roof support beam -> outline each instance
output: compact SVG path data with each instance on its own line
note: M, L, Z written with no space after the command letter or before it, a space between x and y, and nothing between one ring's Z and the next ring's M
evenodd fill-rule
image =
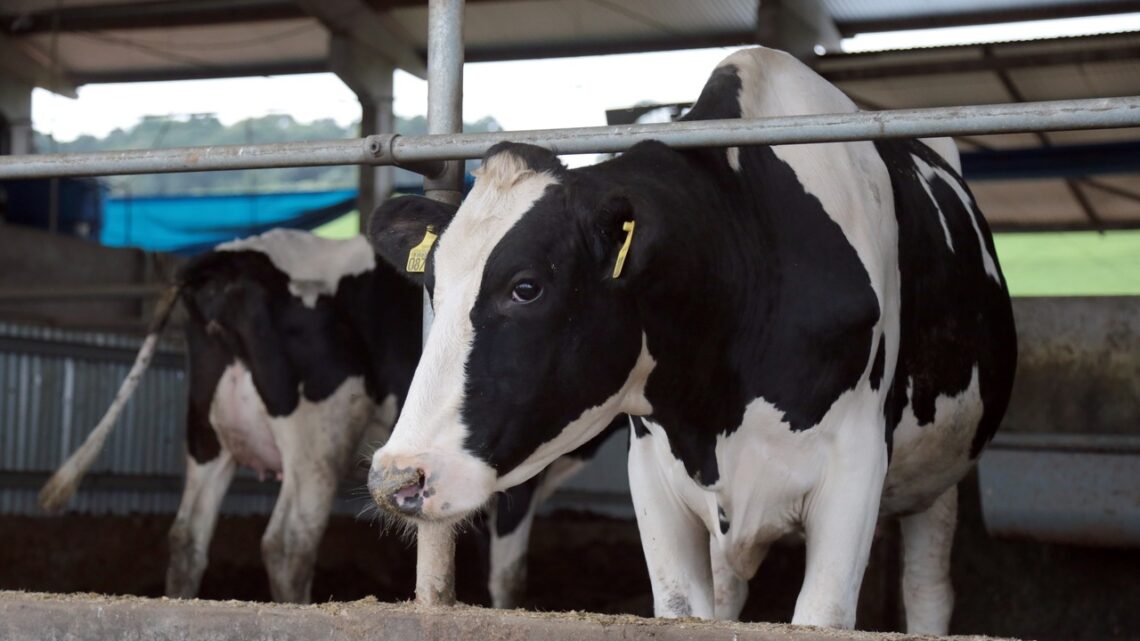
M360 137L366 137L378 134L394 134L395 118L393 110L393 76L395 68L389 61L364 51L359 42L334 34L330 43L329 63L332 69L356 95L361 105ZM390 197L395 188L395 171L393 166L375 166L361 165L359 169L357 207L359 214L359 230L364 233L370 212L378 205Z
M297 0L298 4L314 17L318 19L334 34L352 40L374 55L380 56L394 65L420 78L425 78L427 74L427 63L418 53L410 38L388 14L375 11L361 0Z
M149 1L143 2L78 6L45 9L26 13L0 15L0 29L17 36L54 32L95 31L202 26L243 22L256 22L307 17L306 13L291 0L195 0L178 2Z
M77 98L76 84L60 69L54 69L30 56L5 35L0 34L0 76L7 75L18 79L30 85L41 87L70 98Z
M328 60L324 59L298 59L300 60L213 67L191 67L187 66L100 72L85 72L72 75L76 85L107 83L147 82L262 76L267 76L329 72L330 68Z
M1099 229L1103 227L1104 222L1080 186L1075 179L1068 177L1065 182L1067 188L1085 215L1094 227ZM1014 102L1022 103L1026 102L1024 95L1013 81L1007 69L1002 68L997 70L996 74L999 80ZM1032 132L1044 148L1052 148L1052 141L1043 131ZM988 46L983 48L985 58L990 59L994 58L993 48Z
M802 60L809 61L818 57L817 46L826 51L839 51L840 34L826 9L819 0L762 0L759 5L757 17L757 43L783 50Z

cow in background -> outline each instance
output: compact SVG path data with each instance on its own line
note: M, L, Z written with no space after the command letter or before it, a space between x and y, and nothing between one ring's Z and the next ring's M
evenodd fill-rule
M658 616L738 617L748 584L774 540L796 531L806 538L806 569L792 623L850 628L877 520L899 517L904 547L903 595L909 633L946 633L952 607L949 558L956 521L956 487L994 434L1008 403L1017 358L1010 298L985 220L956 168L950 144L910 140L799 145L677 149L649 140L599 165L568 170L549 149L505 142L489 149L472 190L457 212L424 199L385 203L374 215L369 236L380 255L400 267L429 234L436 240L424 274L436 315L403 411L387 444L373 455L368 488L381 508L417 523L451 523L481 507L493 493L516 485L599 433L621 412L633 415L629 460L630 485ZM759 48L733 53L714 70L686 120L738 119L857 111L844 94L789 54Z
M166 595L192 599L198 592L220 506L238 466L281 480L279 495L260 545L274 601L308 603L319 541L326 527L338 485L385 440L405 398L420 352L422 292L375 256L364 237L336 241L294 230L275 230L265 234L222 244L187 263L159 305L139 356L108 411L80 449L61 467L40 493L45 509L60 509L78 487L150 361L166 319L179 300L188 314L185 329L189 367L186 478L181 504L169 533L170 558L166 580ZM525 555L530 524L539 501L531 500L536 488L564 477L557 472L577 459L568 459L556 467L546 483L539 478L504 495L492 536L490 589L498 606L513 605L525 580Z

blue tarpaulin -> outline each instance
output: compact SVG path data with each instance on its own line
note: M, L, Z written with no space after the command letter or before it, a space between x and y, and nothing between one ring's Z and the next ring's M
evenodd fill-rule
M313 229L356 208L356 190L208 196L155 196L120 198L108 198L105 203L103 224L100 239L104 245L139 247L147 250L191 254L204 251L221 242L261 233L277 227Z

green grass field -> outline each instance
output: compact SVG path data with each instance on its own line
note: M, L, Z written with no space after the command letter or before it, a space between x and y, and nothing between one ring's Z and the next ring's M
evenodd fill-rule
M996 234L995 241L1001 265L1013 296L1099 296L1122 295L1140 296L1140 230L1110 232L1103 234L1092 232L1012 233ZM334 238L345 238L358 233L358 214L354 211L317 229L319 235Z

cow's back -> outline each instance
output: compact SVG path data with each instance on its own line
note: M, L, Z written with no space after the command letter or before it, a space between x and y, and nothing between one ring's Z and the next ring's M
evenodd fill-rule
M190 403L188 421L190 452L199 462L212 459L223 445L242 463L257 470L280 471L280 456L267 427L271 419L293 416L303 401L319 403L334 396L348 378L361 377L365 394L359 401L371 404L365 432L353 438L374 446L385 439L409 384L419 352L420 292L374 256L364 240L331 241L296 232L276 232L229 243L190 262L181 274L182 296L189 314L187 332L191 350Z

